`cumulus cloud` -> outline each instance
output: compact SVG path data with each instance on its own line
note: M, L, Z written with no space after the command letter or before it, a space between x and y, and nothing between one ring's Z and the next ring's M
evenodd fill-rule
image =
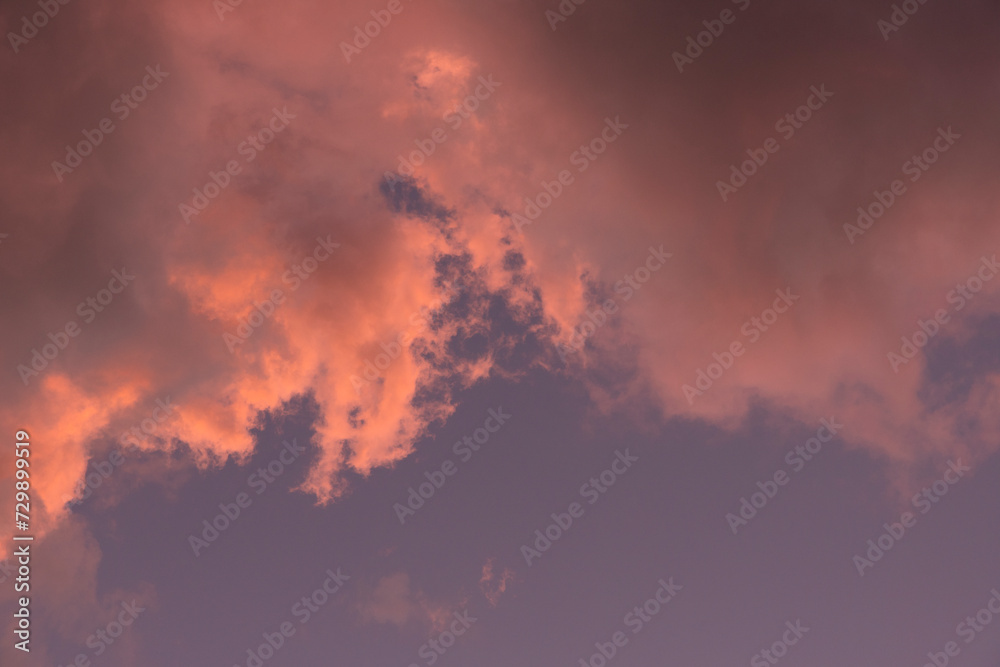
M244 4L221 24L196 2L147 5L142 14L104 2L76 8L88 21L58 21L4 69L26 103L5 107L7 169L0 196L11 214L1 271L9 288L2 360L13 370L77 314L77 304L101 290L111 269L130 268L136 280L26 386L15 372L6 374L0 420L7 432L26 427L48 449L37 465L41 531L55 529L90 457L164 394L184 407L146 447L190 446L200 466L247 456L255 446L249 428L258 412L311 392L320 408L318 458L301 488L327 503L345 492L344 471L367 473L409 455L415 440L453 414L457 393L494 374L515 378L533 365L586 380L599 408L607 411L652 388L662 418L680 415L736 426L754 400L808 421L835 413L849 442L901 463L952 453L979 454L995 444L997 404L996 369L975 372L962 392L928 399L938 349L933 346L895 374L885 356L947 301L948 292L999 246L992 120L980 110L995 107L997 91L981 85L990 63L949 49L941 37L977 27L974 3L951 10L932 41L916 24L890 48L875 39L844 55L841 35L875 21L861 6L809 10L811 28L787 34L793 58L737 36L708 55L682 76L651 63L638 38L667 24L666 9L654 6L639 27L628 4L582 8L554 37L543 17L503 2L409 8L348 66L328 28L367 14L367 5L298 0L279 12ZM842 228L944 124L964 137L868 233L850 244ZM730 201L720 201L715 182L775 131L774 121L801 104L811 85L824 84L835 94ZM109 104L156 63L170 76L61 184L49 164L109 112ZM800 297L704 394L689 402L682 389L735 341L749 342L741 328L787 288ZM998 305L993 283L944 327L934 345L972 338ZM903 63L918 56L944 61L968 76L932 82L971 103L961 110L926 97L926 82ZM620 308L565 364L555 350L607 298ZM674 257L627 301L616 287L662 243ZM241 169L188 225L178 210L234 159ZM389 183L384 176L440 127L448 135L410 176ZM574 178L527 227L512 221L565 170ZM455 128L445 119L490 74L500 86ZM232 352L225 342L277 289L285 298ZM269 123L276 110L287 110L289 125L260 149L240 150ZM341 245L306 278L294 279L321 238ZM784 8L758 6L752 19L760 26L785 26ZM597 153L606 119L619 119L628 129ZM671 28L662 39L683 45L681 28Z

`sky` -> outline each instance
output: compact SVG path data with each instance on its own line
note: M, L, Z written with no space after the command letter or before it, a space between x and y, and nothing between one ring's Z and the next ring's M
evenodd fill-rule
M478 665L482 667L769 665L995 666L1000 658L1000 456L1000 252L998 2L867 2L563 0L299 0L278 4L231 0L12 0L2 5L0 131L0 433L0 666Z

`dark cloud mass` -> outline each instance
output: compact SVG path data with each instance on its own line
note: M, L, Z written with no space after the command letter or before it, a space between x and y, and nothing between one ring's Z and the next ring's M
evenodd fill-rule
M996 478L1000 425L998 85L1000 4L986 0L878 2L571 0L296 0L283 4L228 0L14 0L1 6L0 103L0 369L0 516L0 665L582 665L855 664L995 666L1000 644L989 596L999 596ZM16 649L15 533L16 434L31 434L31 653Z

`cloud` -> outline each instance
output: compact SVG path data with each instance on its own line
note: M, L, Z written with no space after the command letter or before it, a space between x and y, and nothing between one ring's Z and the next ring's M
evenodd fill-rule
M401 628L411 623L418 623L426 625L433 631L439 631L444 628L451 616L453 609L445 605L429 601L425 595L412 587L408 573L400 572L383 577L374 586L362 594L357 606L357 611L364 622L370 623L391 624Z
M95 647L102 642L93 636L116 619L121 611L121 604L135 601L137 606L147 609L145 613L155 613L157 602L156 590L144 582L131 589L98 591L97 576L102 551L82 518L71 516L62 521L43 541L32 543L30 604L33 632L30 654L26 654L14 648L12 642L4 642L0 647L0 657L5 664L50 665L72 661L79 652L93 658ZM134 628L130 628L115 641L115 654L123 660L135 649L139 638ZM0 603L13 603L16 594L12 586L4 585L0 590ZM13 620L4 619L3 630L8 636L13 636ZM52 646L64 646L70 654L49 655ZM38 582L44 582L44 588L38 593ZM144 622L141 616L137 623Z
M934 347L895 375L885 358L999 242L993 121L997 92L981 85L989 61L951 49L943 38L988 29L971 5L949 9L933 38L915 23L889 52L878 38L843 54L842 39L875 19L860 4L809 9L806 29L784 8L754 7L756 24L788 35L781 53L761 41L722 40L682 75L648 57L646 37L682 46L685 35L666 6L591 5L553 35L542 14L505 2L420 7L404 12L348 66L328 28L371 9L358 3L299 0L278 10L244 4L220 24L196 2L145 5L142 12L100 2L76 8L89 20L52 22L18 57L3 65L24 102L5 108L3 148L11 160L0 194L10 213L0 272L9 287L3 336L2 429L27 429L47 453L37 462L41 535L60 526L62 500L83 476L89 457L167 394L183 407L149 446L167 449L184 442L203 468L248 456L255 444L249 429L258 413L308 393L319 404L317 459L301 489L328 503L346 492L345 471L366 473L410 455L414 442L454 413L458 393L493 375L515 379L533 366L566 373L588 384L599 410L627 409L630 398L653 395L658 420L681 416L737 427L755 401L809 422L835 413L849 443L906 466L925 458L993 451L999 425L976 415L997 413L997 372L948 381L963 391L929 403L927 364L938 363ZM842 228L945 124L964 136L870 231L850 245ZM775 133L774 120L801 104L811 85L825 84L835 95L729 202L720 201L715 185L744 154ZM109 103L133 86L146 65L160 64L170 76L61 184L49 165L110 112ZM137 278L26 387L13 370L49 341L124 264ZM691 404L681 389L724 352L785 288L802 298ZM594 307L609 297L621 307L567 366L555 353ZM969 337L999 306L992 284L942 331L939 344ZM641 264L649 246L662 244L675 256L627 302L615 286ZM384 175L439 126L449 135L409 178L388 187ZM566 169L575 179L530 225L517 230L510 219ZM188 225L178 210L234 159L241 171ZM443 119L490 73L503 84L455 130ZM277 289L284 300L233 353L224 342ZM361 389L353 381L406 331L414 334L395 359ZM629 127L591 161L578 160L613 117ZM247 150L277 108L295 116L262 149ZM305 279L294 282L320 237L341 245ZM910 56L942 63L930 80L905 65ZM12 471L10 452L2 451L0 470Z
M483 565L480 583L480 590L494 608L506 590L508 583L516 581L515 573L509 568L505 567L502 573L498 574L494 572L494 567L495 559L491 557Z

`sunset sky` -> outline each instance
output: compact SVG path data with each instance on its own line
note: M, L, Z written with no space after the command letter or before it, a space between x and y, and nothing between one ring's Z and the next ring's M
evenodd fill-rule
M2 4L0 236L2 291L0 446L0 666L238 666L717 667L721 665L995 667L1000 659L1000 162L1000 2L982 0L879 2L556 0L149 0L12 0ZM22 429L30 442L30 592L16 592L15 444ZM30 593L30 652L17 649L15 612Z

